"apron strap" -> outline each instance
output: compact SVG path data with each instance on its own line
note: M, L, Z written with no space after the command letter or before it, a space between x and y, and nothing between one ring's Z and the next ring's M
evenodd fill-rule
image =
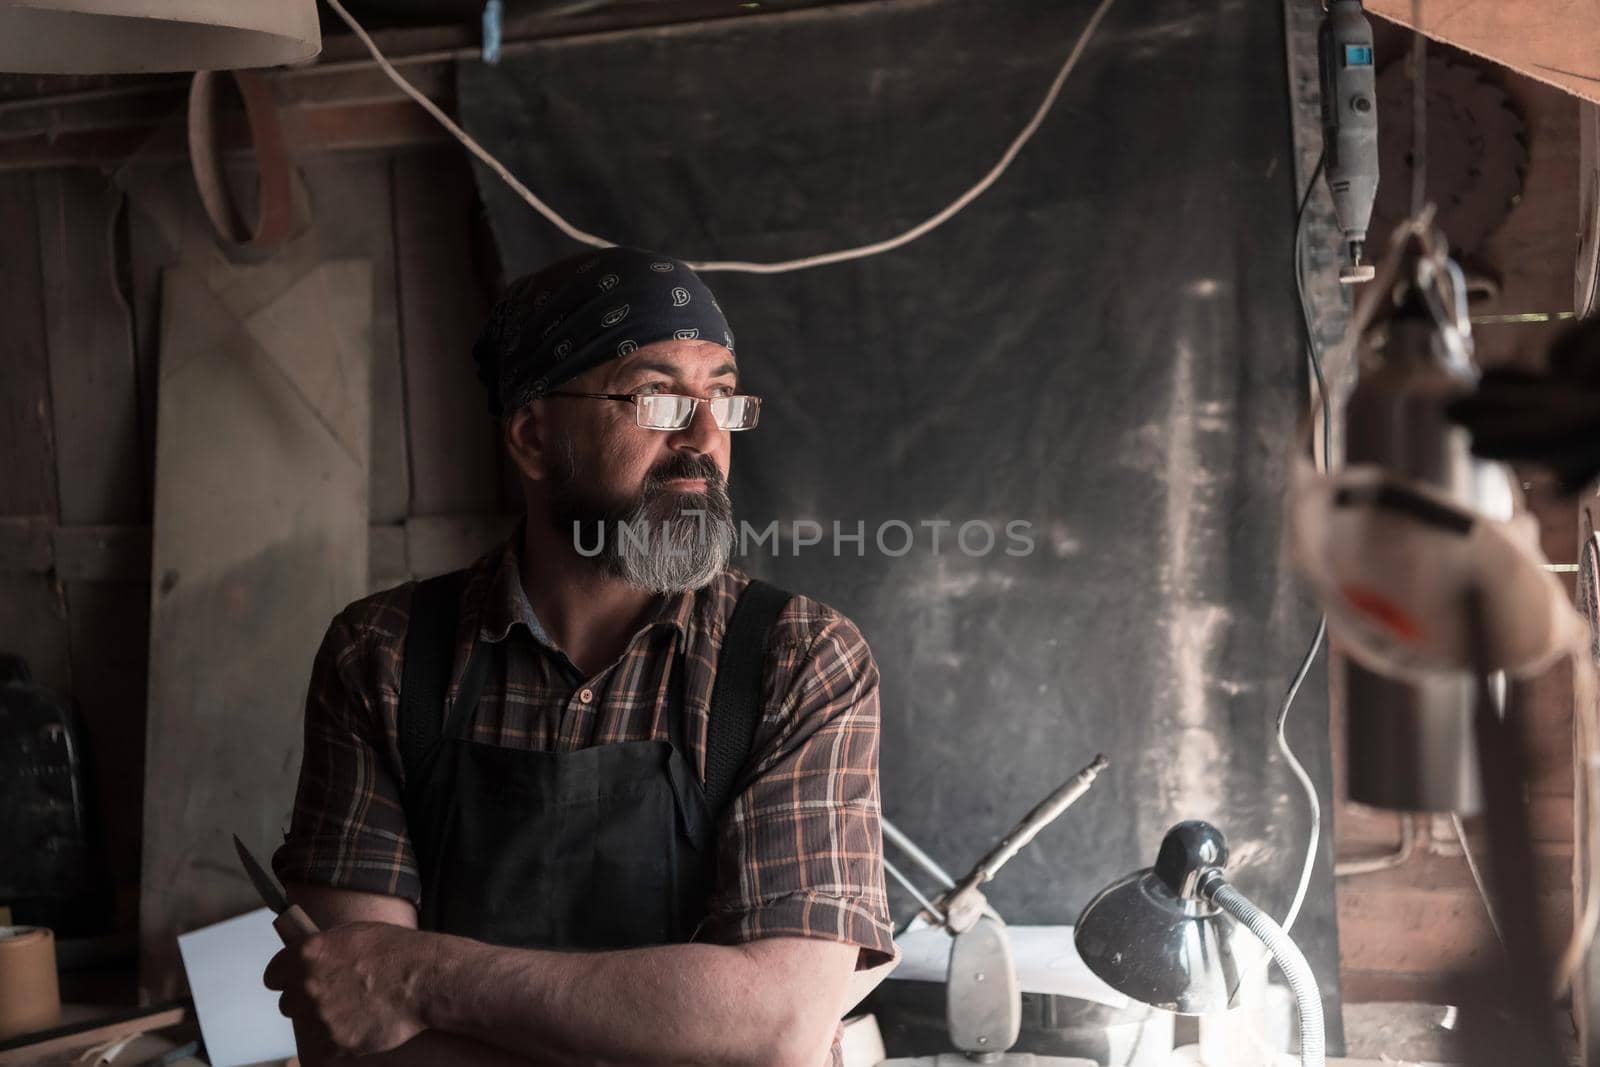
M507 641L503 640L489 644L487 650L484 642L475 640L462 676L456 702L452 704L443 728L444 737L454 739L466 739L468 723L476 710L489 673L490 659L498 665L496 676L502 678L506 676L505 666Z
M422 581L415 586L405 645L398 719L398 740L405 781L409 785L438 741L444 729L443 714L453 660L460 599L468 573L462 569Z
M692 766L692 759L686 739L686 717L687 701L685 696L687 673L687 657L680 643L674 656L667 684L664 711L670 745Z
M792 594L754 578L740 596L726 629L718 660L709 711L704 790L710 811L719 816L730 797L736 778L750 758L761 713L761 671L768 634Z

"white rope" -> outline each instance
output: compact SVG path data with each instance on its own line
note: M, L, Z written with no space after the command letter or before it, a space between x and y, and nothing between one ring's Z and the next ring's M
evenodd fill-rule
M997 181L1042 124L1085 49L1115 0L1101 0L1056 76L1034 115L987 174L938 213L893 238L858 246L784 261L765 263L738 261L688 261L691 268L700 272L734 272L758 274L777 274L864 258L897 249L927 234L959 213ZM555 211L434 103L396 70L366 31L338 0L323 0L366 47L381 70L402 90L533 208L574 241L600 248L613 247L616 243L576 227Z
M402 76L383 54L371 37L338 0L324 0L367 48L380 68L396 85L532 206L572 239L597 247L612 247L613 243L574 227L546 204L424 94Z

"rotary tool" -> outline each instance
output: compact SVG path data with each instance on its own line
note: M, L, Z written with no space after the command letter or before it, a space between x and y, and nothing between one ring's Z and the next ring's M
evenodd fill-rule
M1326 179L1333 200L1335 216L1346 246L1347 261L1340 277L1345 284L1373 279L1374 266L1361 262L1379 179L1375 62L1372 30L1359 0L1330 0L1319 33L1319 62Z

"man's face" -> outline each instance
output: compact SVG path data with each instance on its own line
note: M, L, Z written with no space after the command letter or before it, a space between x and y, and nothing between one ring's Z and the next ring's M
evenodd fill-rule
M707 405L700 405L689 426L677 431L650 430L637 425L632 404L560 397L546 399L543 404L552 429L571 443L585 478L586 488L598 498L618 504L636 499L652 476L691 475L686 479L669 481L666 487L676 492L705 493L705 478L691 476L692 467L714 475L725 483L731 463L730 433L717 427ZM615 394L668 393L705 398L737 392L737 369L731 352L711 342L669 340L645 346L626 357L595 368L560 386L557 390Z
M543 399L552 518L562 536L572 536L580 547L604 546L598 560L619 577L659 593L702 586L726 564L733 525L726 483L731 458L730 433L717 426L707 405L699 405L689 425L679 430L653 430L637 425L634 405L625 402L558 396ZM665 393L707 398L736 392L736 367L729 350L704 341L664 341L647 346L618 361L594 369L561 386L558 391L616 394ZM622 536L624 525L638 538Z

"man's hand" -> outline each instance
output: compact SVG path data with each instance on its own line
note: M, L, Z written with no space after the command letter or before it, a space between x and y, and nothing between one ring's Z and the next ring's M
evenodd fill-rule
M269 964L263 977L267 988L282 992L280 1011L296 1021L298 1033L336 1055L357 1056L389 1051L407 1042L425 1029L416 995L429 954L427 942L433 935L381 922L358 922L340 925L280 951Z

